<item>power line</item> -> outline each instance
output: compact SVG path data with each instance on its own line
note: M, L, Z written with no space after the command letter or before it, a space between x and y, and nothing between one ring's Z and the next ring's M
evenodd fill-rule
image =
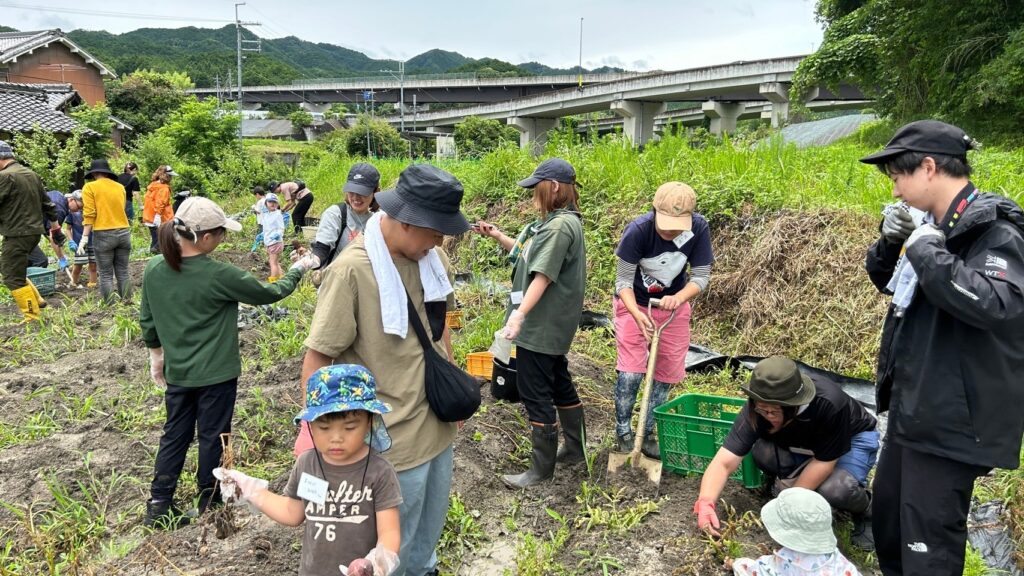
M196 22L219 23L224 24L233 22L232 20L216 19L137 13L130 13L118 11L110 11L86 9L62 8L15 2L0 2L0 7L13 8L32 11L51 12L103 17L137 19L142 18L154 20L185 22Z

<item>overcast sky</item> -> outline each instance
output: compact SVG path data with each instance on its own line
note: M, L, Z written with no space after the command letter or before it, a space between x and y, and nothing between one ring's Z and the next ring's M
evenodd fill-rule
M436 47L476 58L491 57L516 63L534 60L553 67L575 67L579 58L580 17L584 18L582 55L584 67L617 66L633 70L674 69L809 53L821 43L822 31L813 16L815 0L418 0L319 1L315 0L251 0L239 8L242 21L258 21L262 24L251 28L261 36L271 38L293 35L305 40L335 44L355 49L375 58L406 59ZM176 0L172 2L139 2L135 0L0 0L0 23L22 30L51 28L105 30L118 33L145 27L219 27L234 20L234 0Z

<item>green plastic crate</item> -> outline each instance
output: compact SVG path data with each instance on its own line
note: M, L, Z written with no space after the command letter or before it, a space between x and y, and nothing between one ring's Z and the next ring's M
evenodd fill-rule
M698 474L703 472L724 442L738 413L745 403L746 399L696 394L684 394L654 409L657 426L661 457L664 468L682 474ZM764 476L754 463L752 456L748 454L742 461L741 466L729 477L749 488L761 487Z
M55 279L56 271L44 268L34 267L27 267L26 278L33 283L42 296L52 295L55 291Z

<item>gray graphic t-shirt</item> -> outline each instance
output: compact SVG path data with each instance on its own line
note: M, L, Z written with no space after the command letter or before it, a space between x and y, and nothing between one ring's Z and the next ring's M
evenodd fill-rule
M328 481L326 504L322 505L304 499L305 519L299 576L340 575L339 565L347 566L354 559L364 557L377 543L376 511L397 507L403 502L397 476L391 464L375 453L355 463L343 466L335 466L321 460L323 467L322 473L314 448L299 456L284 491L284 496L300 499L297 494L300 479L303 472Z

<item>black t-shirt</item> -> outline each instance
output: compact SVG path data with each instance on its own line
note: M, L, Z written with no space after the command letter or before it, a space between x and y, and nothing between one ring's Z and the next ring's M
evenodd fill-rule
M791 421L775 434L769 434L770 424L758 414L756 431L750 424L749 413L753 406L749 402L741 410L722 446L737 456L744 456L750 452L755 442L760 438L772 440L778 447L810 452L817 460L827 462L835 460L851 450L851 440L854 435L876 428L876 420L860 403L848 395L835 383L809 375L815 382L816 394L813 400Z
M133 192L140 192L140 184L138 178L134 175L127 173L122 173L117 177L117 181L125 188L126 198L126 203L131 203L133 196Z

